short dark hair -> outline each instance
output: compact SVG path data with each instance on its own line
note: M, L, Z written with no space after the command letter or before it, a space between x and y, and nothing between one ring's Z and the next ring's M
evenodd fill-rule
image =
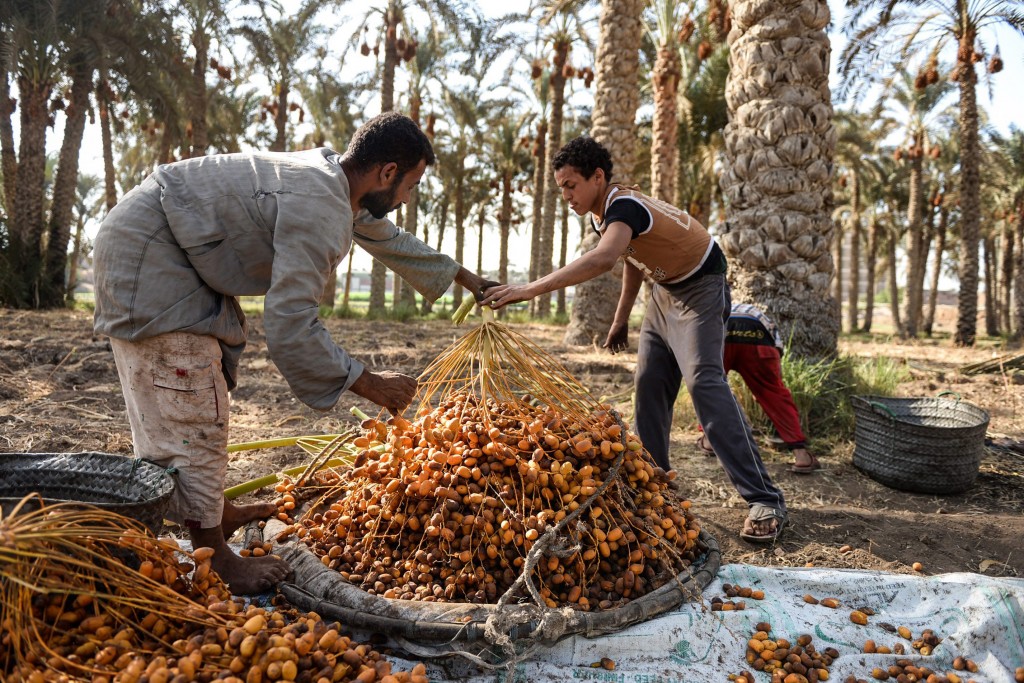
M425 161L427 166L433 165L436 159L430 141L426 135L411 118L395 112L385 112L370 119L355 132L344 155L344 159L350 161L354 169L359 172L369 171L377 164L397 163L399 177L416 167L421 161Z
M579 136L563 146L554 156L552 164L553 170L558 170L566 166L571 166L577 169L585 179L590 179L598 168L604 170L605 181L611 181L613 166L609 151L592 137L586 136Z

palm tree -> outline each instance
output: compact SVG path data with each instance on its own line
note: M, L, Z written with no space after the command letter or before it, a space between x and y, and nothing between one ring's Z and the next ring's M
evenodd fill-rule
M915 338L921 323L923 283L927 260L926 233L925 227L928 208L926 193L925 163L929 156L938 154L937 136L949 127L943 102L953 87L946 80L928 84L928 77L916 79L903 68L884 83L881 95L875 109L877 114L886 109L899 120L904 121L906 140L899 150L900 159L910 168L906 237L908 258L906 303L900 335Z
M262 70L270 85L272 97L264 106L274 121L274 138L269 148L272 151L285 151L290 147L288 130L289 112L300 110L300 104L289 99L300 74L295 70L302 58L313 53L314 49L328 34L327 28L316 23L317 14L328 5L318 0L304 0L297 11L287 11L279 0L247 0L258 9L258 16L245 16L232 32L242 37L249 45L254 65Z
M887 136L891 128L884 119L882 125L872 128L872 116L847 112L836 112L836 121L838 134L835 155L840 184L844 186L846 202L836 207L837 214L845 218L845 232L849 236L850 254L848 293L847 328L850 332L858 330L862 229L862 216L866 187L871 182L877 183L883 171L876 161L879 141ZM836 278L838 284L842 278L841 261L837 257ZM841 255L842 240L836 239L837 249Z
M83 242L85 238L85 227L88 222L97 218L103 205L102 199L98 201L92 198L94 191L101 188L101 179L97 176L86 174L78 176L76 199L74 209L75 229L71 254L68 257L66 296L66 302L69 307L74 304L74 292L78 284L78 263L87 249Z
M1014 252L1013 307L1012 338L1018 342L1024 335L1024 130L1011 125L1009 137L996 136L995 141L1003 181L1001 188L1007 200L1008 209L1006 222L1014 221L1016 248Z
M509 257L508 250L513 214L513 192L529 175L531 168L530 142L529 131L534 114L528 111L520 113L508 110L499 111L499 117L490 123L486 140L487 162L494 174L493 181L500 193L500 205L498 220L500 239L498 281L507 283Z
M589 45L589 41L577 12L577 2L556 1L542 3L544 13L538 25L544 33L544 43L552 49L549 84L550 94L550 119L548 124L545 156L541 231L538 242L538 277L543 277L551 272L557 207L561 192L554 181L553 159L561 148L566 84L576 71L569 60L569 53L575 44ZM551 294L547 293L536 298L536 315L542 318L549 317L551 308Z
M652 41L656 46L656 59L650 76L654 94L654 113L652 126L651 171L651 188L652 196L670 203L676 198L678 121L677 98L682 72L677 26L682 8L689 9L689 5L679 0L655 0L651 4L654 16L654 24L647 27Z
M639 101L638 75L639 71L639 47L643 33L642 16L645 0L604 0L599 19L599 37L595 60L595 91L591 135L610 151L616 182L629 182L635 165L635 122ZM620 288L621 266L617 266L614 271L576 286L570 320L564 339L566 344L591 345L606 334L613 318ZM592 250L598 241L592 230L581 243L581 251Z
M978 286L978 246L980 235L980 165L979 122L976 90L978 81L975 63L984 59L984 49L979 41L983 32L1001 24L1024 34L1024 17L1017 2L946 0L852 0L848 4L853 10L844 31L852 38L840 56L840 71L844 78L844 91L858 92L874 83L896 65L905 63L918 54L927 53L921 73L927 81L944 51L955 49L955 61L951 77L959 86L959 125L961 160L961 206L960 283L957 329L954 341L957 345L973 346L975 342ZM1002 68L994 59L989 62L990 73Z
M798 355L827 358L836 354L839 323L838 307L828 291L834 270L829 247L833 236L831 174L835 138L828 84L829 42L824 30L830 20L827 4L814 0L788 0L772 3L738 0L732 4L732 30L729 34L730 72L726 93L731 117L725 131L727 165L721 181L730 212L719 241L731 261L731 277L736 300L752 299L762 302Z

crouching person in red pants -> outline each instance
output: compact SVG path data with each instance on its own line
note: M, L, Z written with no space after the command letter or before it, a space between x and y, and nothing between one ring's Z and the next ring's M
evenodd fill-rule
M750 304L734 303L728 320L723 363L726 373L733 370L739 374L755 399L772 423L780 438L794 455L795 461L791 468L794 473L809 474L822 468L817 458L806 449L806 438L801 428L799 414L790 390L784 385L781 368L781 358L784 347L777 326L761 310ZM714 453L703 433L698 442L698 446L710 454Z

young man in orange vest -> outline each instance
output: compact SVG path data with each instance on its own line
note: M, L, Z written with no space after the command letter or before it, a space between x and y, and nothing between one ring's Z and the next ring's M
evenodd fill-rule
M728 385L723 367L725 324L731 308L724 255L705 228L684 211L612 181L612 164L609 152L591 137L579 137L566 144L554 158L555 179L565 200L577 215L591 214L594 228L602 236L596 247L568 265L526 285L501 285L487 289L482 303L497 308L580 283L609 272L619 257L626 259L617 311L604 345L614 353L628 349L628 319L645 275L655 283L640 332L636 375L636 430L658 466L670 470L668 451L673 405L684 380L698 417L729 478L750 507L740 536L753 542L772 543L782 531L788 519L783 496L766 471L748 424Z

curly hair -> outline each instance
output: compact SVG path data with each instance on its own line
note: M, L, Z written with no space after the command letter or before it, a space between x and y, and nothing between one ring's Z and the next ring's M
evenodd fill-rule
M365 172L377 164L396 163L399 177L416 167L422 159L429 166L434 165L436 158L429 139L416 123L410 118L395 112L385 112L374 117L368 121L355 132L344 155L344 159L350 161L357 172Z
M571 166L577 169L585 179L590 179L599 167L604 171L605 180L611 182L613 166L609 151L592 137L586 136L579 136L566 144L556 153L552 164L553 170L558 170L566 166Z

